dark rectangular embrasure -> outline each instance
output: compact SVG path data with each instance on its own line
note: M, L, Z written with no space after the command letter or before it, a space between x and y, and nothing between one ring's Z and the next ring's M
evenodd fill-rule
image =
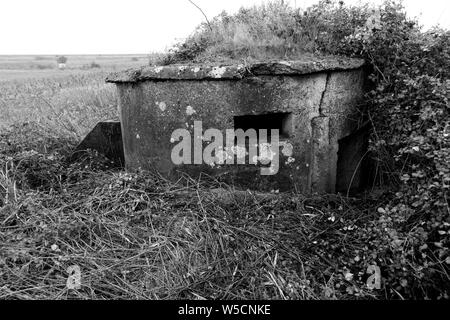
M271 136L270 129L278 129L280 138L289 138L292 133L292 113L270 113L268 114L256 115L252 115L234 116L234 129L241 129L245 131L249 129L254 129L258 132L259 129L268 129L268 136Z

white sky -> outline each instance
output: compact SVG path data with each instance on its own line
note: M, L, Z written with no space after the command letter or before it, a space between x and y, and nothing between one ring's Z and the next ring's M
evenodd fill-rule
M164 50L178 38L184 38L192 32L197 25L203 21L203 15L187 0L165 0L161 1L141 0L0 0L0 54L104 54L147 53ZM450 30L450 0L404 0L405 7L411 16L420 16L419 20L426 28L438 24ZM257 4L268 0L194 0L205 12L210 19L224 10L234 13L239 7ZM293 5L304 8L318 0L287 0ZM347 3L354 3L358 0L346 0ZM368 0L368 2L379 2L382 0Z

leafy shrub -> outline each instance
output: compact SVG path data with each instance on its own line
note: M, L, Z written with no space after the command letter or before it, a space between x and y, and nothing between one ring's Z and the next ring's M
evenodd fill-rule
M408 20L400 4L387 1L384 6L371 17L372 21L352 34L343 38L339 47L342 53L363 57L373 65L374 72L370 76L376 88L367 94L370 102L369 113L374 125L374 131L371 147L379 159L382 175L387 177L393 192L387 204L379 209L380 216L375 228L380 234L374 245L378 252L384 254L387 280L396 295L409 297L448 298L449 276L449 226L450 150L448 93L450 88L450 32L437 29L422 33L416 21Z
M417 22L408 18L401 4L395 1L387 1L377 8L366 5L349 6L340 1L322 1L304 11L296 10L281 2L277 2L248 9L242 9L235 15L222 14L212 20L210 30L204 23L183 43L176 46L165 59L163 63L235 60L242 59L294 58L306 53L343 55L364 58L373 67L369 77L374 89L367 93L367 115L374 125L370 146L377 162L378 182L387 190L373 219L358 229L358 237L365 238L367 243L364 257L358 260L359 272L370 264L376 264L381 267L385 282L387 297L406 298L449 298L450 278L450 214L450 120L449 109L450 71L450 31L435 29L423 33Z

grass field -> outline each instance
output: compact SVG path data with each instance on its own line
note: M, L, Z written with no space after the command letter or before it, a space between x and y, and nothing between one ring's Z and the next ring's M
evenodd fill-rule
M66 65L67 69L72 70L89 69L92 63L98 64L100 68L113 69L113 70L142 65L149 63L149 59L156 55L66 55L67 59ZM53 55L15 55L11 56L7 55L0 55L0 69L3 73L6 70L17 71L19 72L25 70L48 70L57 69L57 56Z
M0 119L0 127L4 128L12 124L32 121L51 130L58 131L63 135L79 139L87 133L98 120L117 118L116 109L116 99L114 86L105 83L104 79L108 73L115 70L141 66L149 63L148 56L68 56L67 69L58 71L55 56L0 56L0 104L1 108ZM35 68L44 62L51 64L52 68L44 69ZM92 69L89 64L92 60L100 66Z

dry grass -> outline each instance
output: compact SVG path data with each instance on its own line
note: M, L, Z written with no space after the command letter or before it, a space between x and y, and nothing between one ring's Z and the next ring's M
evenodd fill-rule
M153 173L126 173L108 167L109 163L100 156L92 154L76 163L65 162L71 146L69 141L47 137L44 143L36 143L31 137L44 134L41 128L30 125L17 127L3 136L3 151L0 156L2 166L1 185L9 194L0 198L0 298L5 299L241 299L332 299L350 297L346 288L352 288L352 296L369 298L374 295L365 289L363 279L346 280L339 266L341 259L351 257L365 246L362 238L353 238L353 230L343 231L343 226L363 224L371 216L355 208L356 202L335 197L306 198L300 195L257 194L250 192L238 192L207 177L197 181L186 177L174 184ZM76 265L81 269L81 286L77 291L66 287L69 267ZM330 243L335 245L339 243L339 248L326 251ZM346 246L346 253L338 249Z

